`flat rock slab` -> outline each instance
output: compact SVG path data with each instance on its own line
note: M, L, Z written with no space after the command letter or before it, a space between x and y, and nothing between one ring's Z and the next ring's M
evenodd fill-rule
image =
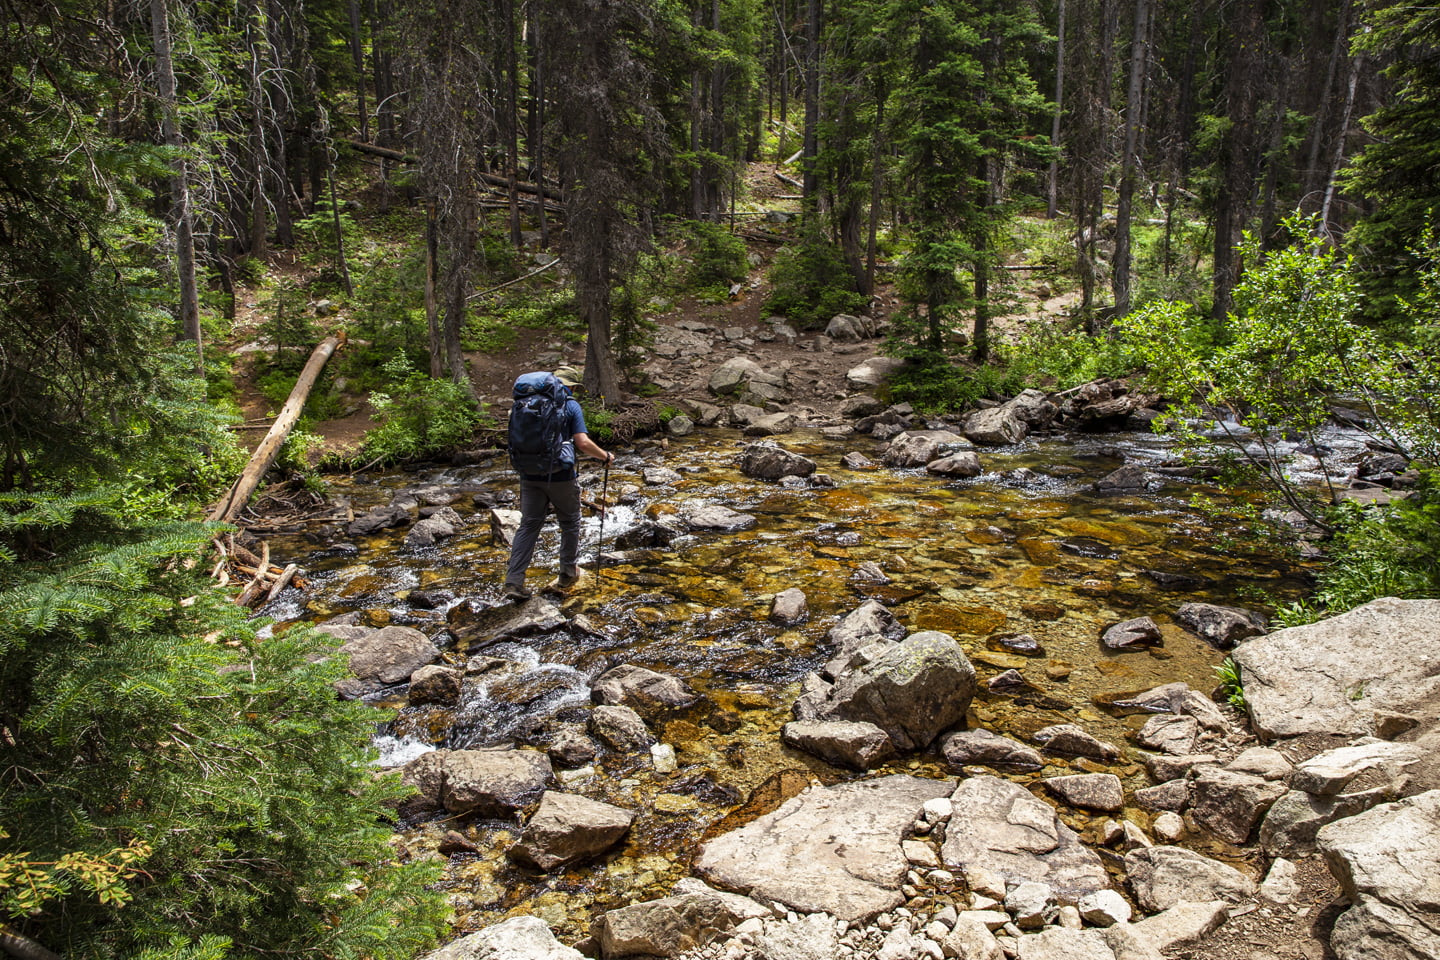
M695 873L718 886L778 901L802 913L823 911L839 919L866 921L905 902L900 889L909 866L900 844L926 801L950 795L954 782L896 775L871 780L806 790L770 814L705 844L695 864Z
M782 741L788 745L821 758L832 764L858 770L868 770L879 766L896 755L894 747L886 733L874 724L861 722L829 721L797 721L786 724L782 729Z
M425 955L421 960L584 960L584 955L558 941L544 920L533 916L516 916L450 943L436 951Z
M710 504L694 501L687 501L680 509L679 516L690 528L698 530L712 530L726 532L737 532L752 529L758 524L758 520L752 515L739 512L718 504Z
M591 931L603 958L641 956L671 957L704 945L735 925L735 918L719 898L702 894L683 894L658 900L631 904L601 915L592 925Z
M1047 778L1041 782L1046 790L1060 801L1073 807L1108 812L1117 812L1122 809L1124 801L1124 790L1119 777L1113 774L1098 774L1080 774Z
M1054 809L1018 785L996 777L982 776L965 779L951 796L954 810L940 855L945 865L969 872L978 869L994 872L1008 884L1032 881L1049 884L1061 903L1074 903L1087 894L1111 887L1100 858L1081 843L1077 834L1061 822Z
M488 603L473 599L466 600L449 609L446 616L447 626L461 648L468 651L478 650L493 644L563 629L571 626L558 607L539 593L522 603Z
M1140 906L1150 912L1167 910L1181 903L1222 901L1237 903L1255 895L1257 884L1233 867L1184 848L1171 846L1154 846L1129 851L1124 860L1131 887Z
M507 851L507 855L517 862L547 871L602 853L620 840L629 829L635 817L633 812L582 796L548 790L543 796L539 807L526 826L519 843Z
M1318 845L1331 870L1355 905L1335 922L1331 945L1340 960L1416 960L1440 956L1440 853L1440 790L1434 790L1324 826L1318 833Z
M1408 714L1433 722L1440 714L1440 600L1400 600L1386 597L1314 624L1289 628L1242 643L1234 651L1255 732L1266 739L1316 733L1371 734L1385 714Z
M954 769L970 765L979 765L1012 770L1040 770L1044 765L1044 757L1032 747L982 728L976 728L947 735L942 742L941 749L947 763Z
M345 641L337 652L347 658L354 679L340 681L335 685L342 698L353 699L374 692L386 686L407 682L414 671L439 659L439 650L423 633L411 627L393 626L377 628L322 626L317 629Z

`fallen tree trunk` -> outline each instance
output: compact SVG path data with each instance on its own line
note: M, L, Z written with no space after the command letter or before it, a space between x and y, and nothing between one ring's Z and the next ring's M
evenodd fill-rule
M306 401L322 369L334 352L338 344L338 337L331 336L322 341L313 351L279 415L226 496L211 509L208 520L230 523L242 510L272 464L299 417Z
M358 152L381 157L397 162L413 164L418 162L418 158L411 154L355 140L342 139L338 141ZM532 195L540 194L543 188L543 195L548 199L558 201L562 200L560 193L555 189L521 181L516 183L516 189L520 192ZM477 174L478 178L485 183L508 190L510 185L508 178L482 172Z

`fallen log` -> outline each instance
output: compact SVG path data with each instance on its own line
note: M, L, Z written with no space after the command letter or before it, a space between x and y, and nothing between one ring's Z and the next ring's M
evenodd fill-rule
M222 522L231 522L245 506L279 453L280 449L298 420L305 403L324 365L333 354L338 344L338 337L331 336L322 341L313 351L279 415L226 496L211 509L207 519Z
M415 155L359 141L341 139L339 142L359 152L377 156L397 162L411 164L417 163L418 159ZM531 195L543 194L546 199L558 201L563 200L558 190L518 180L514 186L519 192ZM509 190L510 182L508 178L482 172L476 175L482 182Z

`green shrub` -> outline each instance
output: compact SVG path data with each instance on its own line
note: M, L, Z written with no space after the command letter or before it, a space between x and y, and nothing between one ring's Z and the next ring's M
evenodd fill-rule
M891 378L888 398L893 402L907 402L922 414L943 414L967 409L983 398L999 399L1017 393L1022 384L1017 374L1008 368L986 364L971 368L952 363L942 355L926 351L912 351L909 356L911 363Z
M1103 333L1092 335L1076 330L1067 331L1053 326L1031 326L1012 350L1018 372L1028 384L1063 390L1100 378L1125 376L1135 369L1136 362L1124 342Z
M766 311L783 315L803 329L822 329L836 314L862 312L868 305L867 297L855 291L854 280L838 248L827 239L819 228L811 226L805 229L797 243L782 250L773 263L770 275L773 290L763 306Z
M600 403L590 398L579 398L584 413L588 434L600 444L608 444L614 440L614 435L611 427L616 415L614 411L606 408Z
M448 379L434 379L414 369L403 356L397 356L384 366L384 372L392 385L388 391L371 393L370 401L376 412L377 426L365 434L362 444L363 458L390 464L421 458L468 442L483 418L467 388Z
M728 287L745 279L748 274L747 250L743 241L718 224L700 221L690 221L683 226L691 261L686 272L686 281L694 288L720 287L728 291Z

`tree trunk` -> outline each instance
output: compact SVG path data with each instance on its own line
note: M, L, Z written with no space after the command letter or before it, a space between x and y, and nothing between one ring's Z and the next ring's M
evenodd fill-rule
M876 113L874 129L872 135L871 164L871 183L869 217L866 251L865 278L863 292L867 295L873 294L876 268L878 225L881 213L881 203L884 172L882 146L885 101L888 95L887 84L882 76L877 75L875 79Z
M817 202L818 172L816 168L818 153L818 128L820 108L820 62L821 6L820 0L807 0L805 80L805 117L803 155L803 192L807 206L812 210Z
M1140 133L1148 57L1148 0L1135 0L1134 20L1129 77L1127 91L1124 151L1116 218L1116 242L1112 274L1112 290L1114 298L1114 316L1129 314L1131 303L1131 226Z
M452 214L458 222L451 224L457 235L452 242L451 259L447 287L449 301L443 320L444 345L447 373L454 382L467 388L474 396L474 388L465 365L461 340L461 335L467 311L475 246L475 208L473 194L468 192L457 200Z
M519 135L520 113L517 39L517 26L513 0L503 0L502 27L505 31L504 44L505 68L507 80L507 98L505 128L506 135L509 229L512 246L520 248L522 241L518 184L519 180Z
M1056 57L1056 76L1054 106L1051 134L1051 145L1058 153L1050 160L1047 184L1047 219L1054 220L1058 212L1058 193L1059 151L1064 92L1066 13L1066 0L1059 0Z
M208 520L220 522L230 522L240 513L272 464L299 417L321 371L338 346L338 337L331 336L316 346L274 423L225 497L210 510Z
M348 7L350 30L349 43L356 76L356 92L359 129L361 139L367 142L370 138L369 121L365 85L365 67L362 40L362 24L359 5L359 0L349 0Z
M181 339L194 341L196 353L196 373L203 376L203 345L200 325L188 163L184 153L185 145L179 123L177 89L172 58L172 38L166 0L150 0L150 14L161 109L162 138L173 154L171 187L172 199L171 215L176 235L176 253L179 294L179 315Z
M1215 216L1213 264L1214 268L1212 317L1222 321L1232 307L1232 294L1242 269L1235 252L1249 218L1256 166L1255 147L1255 89L1260 71L1264 24L1261 0L1236 0L1232 8L1233 19L1230 31L1230 49L1234 52L1228 67L1226 90L1228 126L1221 149L1221 174Z
M1347 133L1353 110L1358 81L1364 56L1351 56L1349 75L1347 80L1346 95L1341 114L1331 162L1328 169L1324 194L1320 212L1320 229L1327 238L1332 236L1330 225L1331 207L1335 192L1338 174L1343 164Z
M249 251L252 256L263 258L267 252L268 219L266 197L266 153L264 129L268 98L262 79L262 67L268 66L269 58L264 52L267 42L267 31L261 0L250 0L246 26L249 67L250 122L249 143L251 166L251 206L249 222Z
M1312 121L1307 152L1304 187L1304 199L1322 191L1322 173L1319 160L1325 140L1325 133L1331 101L1331 95L1341 62L1349 59L1350 17L1352 7L1351 0L1347 0L1339 9L1333 43L1327 62L1326 74L1315 117Z
M438 379L444 376L444 344L440 325L437 300L438 249L436 202L433 198L426 205L426 268L424 292L424 305L427 323L428 339L429 373L432 378Z
M334 165L328 140L320 145L325 152L326 160L326 172L332 208L332 219L337 251L337 267L341 276L343 287L348 297L354 298L354 290L348 267L341 213L334 177Z

